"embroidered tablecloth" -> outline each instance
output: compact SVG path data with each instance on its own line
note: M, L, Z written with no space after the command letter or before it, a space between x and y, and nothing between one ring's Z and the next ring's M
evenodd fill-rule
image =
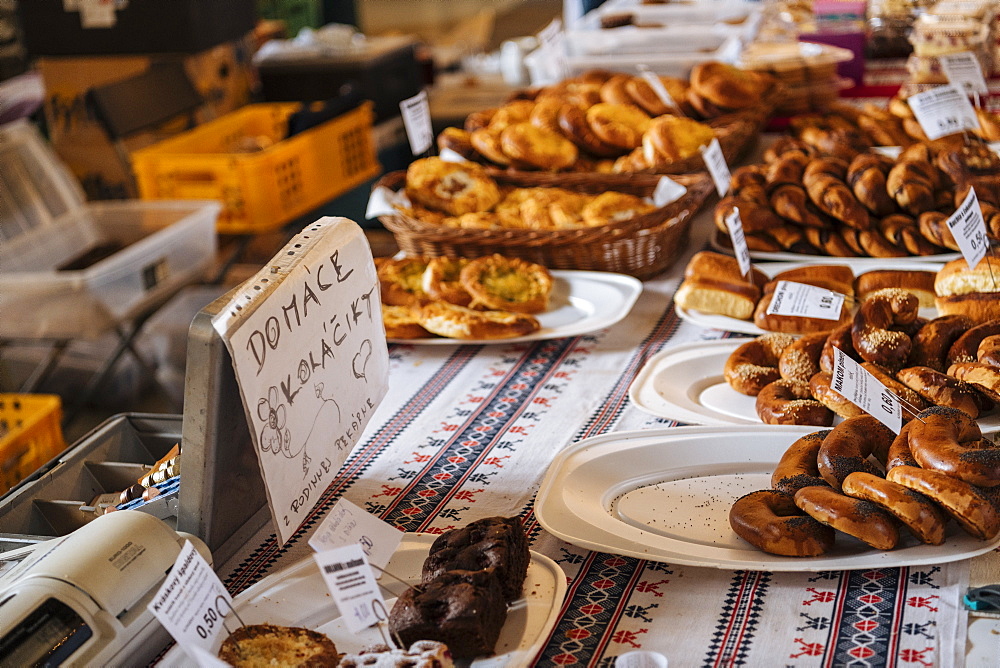
M584 336L517 345L465 346L391 345L390 390L361 441L319 503L309 522L284 546L267 529L248 543L244 551L218 570L233 594L309 554L309 534L341 495L405 531L441 532L489 515L519 515L528 529L533 549L551 557L565 570L569 590L558 623L533 665L542 666L612 666L617 655L640 648L664 653L673 668L692 666L959 666L965 649L966 618L958 607L968 579L968 562L925 567L798 573L731 571L644 561L581 549L548 535L535 520L532 501L547 467L557 452L579 439L615 431L672 426L676 423L639 412L628 400L628 387L646 360L666 347L726 334L689 325L676 317L671 298L691 249L666 276L649 282L631 314L616 326ZM695 220L691 250L702 247L712 222L705 212Z

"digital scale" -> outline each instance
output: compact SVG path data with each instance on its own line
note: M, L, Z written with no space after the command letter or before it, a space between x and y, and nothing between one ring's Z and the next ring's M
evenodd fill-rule
M22 561L0 576L0 667L55 666L146 665L171 641L168 633L146 607L171 569L186 540L191 541L210 564L212 558L205 544L195 536L175 531L157 517L141 512L124 510L103 515L66 536L41 543L33 547L0 555L2 561L24 555Z

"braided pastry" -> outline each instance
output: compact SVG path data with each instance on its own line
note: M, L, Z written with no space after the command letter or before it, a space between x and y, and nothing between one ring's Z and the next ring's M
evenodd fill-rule
M940 247L932 243L923 236L917 223L910 217L904 214L893 214L884 218L877 224L882 233L890 243L905 248L909 254L921 256L926 255L932 255L941 251Z
M769 191L769 202L775 212L781 217L806 227L823 228L827 226L826 222L811 210L811 204L806 192L801 185L794 183L782 183L773 184Z
M948 215L937 211L928 211L921 214L918 218L918 223L921 234L928 240L935 245L954 250L961 250L957 242L947 224Z
M940 180L936 168L928 162L909 160L901 160L889 171L886 184L888 193L904 211L914 216L918 216L922 213L934 209L936 204L935 191Z
M810 198L819 210L855 229L868 229L871 224L867 210L860 203L844 182L832 176L821 174L810 179L806 186Z
M886 189L886 178L893 165L891 160L873 153L859 154L851 163L847 171L846 181L859 201L872 213L878 216L886 216L896 211L896 203L889 195Z

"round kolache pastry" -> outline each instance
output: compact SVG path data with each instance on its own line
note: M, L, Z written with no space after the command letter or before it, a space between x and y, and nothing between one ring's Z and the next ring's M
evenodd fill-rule
M494 180L488 176L483 167L474 163L466 162L459 163L445 161L435 157L416 160L407 168L406 179L406 194L412 200L430 208L446 212L454 216L490 209L500 201L500 192Z
M472 260L461 270L460 277L461 284L472 297L474 305L481 305L490 309L525 314L539 313L547 309L552 286L552 278L546 267L517 258L508 258L498 254L493 254Z
M775 490L759 490L743 496L735 501L729 512L729 523L734 532L741 538L764 552L783 556L802 557L819 556L829 551L834 543L834 530L820 523L798 509L791 494Z
M472 301L472 297L462 285L460 278L461 270L468 264L468 260L463 258L435 257L429 260L422 276L422 288L432 299L438 299L461 306L468 306Z
M382 316L386 337L390 339L418 339L434 336L421 325L419 307L403 306L382 304Z
M428 259L421 257L410 257L408 258L381 258L376 263L377 275L379 279L382 303L389 305L413 307L426 303L430 298L423 288L423 275L428 265Z
M335 645L326 635L306 628L281 626L268 624L242 626L229 635L223 642L219 652L219 658L236 668L273 665L278 666L335 666L339 660L339 654Z
M444 337L467 340L487 340L511 338L529 335L539 330L541 326L537 319L528 314L499 311L481 311L439 301L423 305L419 310L419 320L421 325L430 332Z

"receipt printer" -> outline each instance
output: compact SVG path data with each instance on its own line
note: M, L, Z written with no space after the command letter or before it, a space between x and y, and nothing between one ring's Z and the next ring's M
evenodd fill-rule
M18 564L0 577L0 666L47 666L146 665L171 641L168 634L146 607L173 565L185 541L189 539L211 564L211 556L203 542L194 536L179 533L154 516L138 511L124 510L103 515L66 536L41 543Z

